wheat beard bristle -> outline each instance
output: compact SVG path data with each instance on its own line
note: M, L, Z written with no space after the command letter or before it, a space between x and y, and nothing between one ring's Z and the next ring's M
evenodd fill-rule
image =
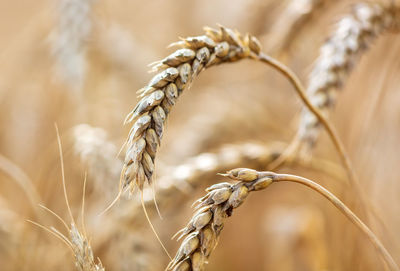
M234 62L260 53L261 47L257 39L249 35L243 37L236 31L220 26L219 30L205 27L206 34L202 36L185 38L171 45L182 47L162 60L152 64L153 70L160 72L152 78L147 86L138 91L141 99L127 117L124 123L129 123L135 121L127 139L127 150L124 165L121 176L122 189L129 189L131 193L137 188L143 191L143 186L152 182L156 154L164 132L166 119L172 107L183 90L189 86L193 79L204 69L211 66L227 62Z
M310 75L307 94L312 104L326 114L330 108L334 105L338 91L344 84L346 79L362 54L367 48L374 38L378 36L388 29L399 29L399 8L392 5L385 6L374 3L358 3L353 8L353 12L340 20L335 31L321 48L319 56ZM320 122L309 110L305 108L302 113L301 119L298 132L299 137L306 149L310 149L315 145L319 132Z

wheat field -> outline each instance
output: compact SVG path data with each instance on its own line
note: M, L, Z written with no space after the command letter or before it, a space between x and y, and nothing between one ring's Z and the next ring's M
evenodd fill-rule
M280 0L160 1L63 0L11 1L0 0L0 181L0 271L23 270L127 270L140 271L173 270L275 270L279 271L338 270L400 270L400 178L400 91L400 1L394 0Z

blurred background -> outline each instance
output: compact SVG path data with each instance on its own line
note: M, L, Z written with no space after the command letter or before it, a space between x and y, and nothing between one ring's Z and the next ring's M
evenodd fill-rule
M137 103L136 92L151 79L148 64L164 57L173 51L166 46L181 37L201 35L203 26L215 27L218 23L258 37L265 52L277 58L292 68L305 84L319 49L339 19L349 12L354 1L302 0L242 0L198 1L176 0L161 1L62 0L0 1L0 270L74 270L74 260L68 248L53 236L26 221L30 219L46 226L53 226L67 235L60 222L49 213L38 207L39 203L48 207L70 223L62 190L60 160L54 123L58 124L63 149L68 197L76 220L81 221L80 212L84 176L87 171L85 220L86 230L95 255L100 258L106 270L163 270L168 261L144 218L143 212L135 199L123 199L104 216L98 216L117 194L122 155L117 155L130 129L123 124L124 117ZM203 72L190 89L183 94L169 116L167 128L157 160L156 190L164 190L168 183L171 194L159 200L163 221L154 213L154 205L148 204L152 219L168 249L174 253L180 244L169 238L187 223L193 211L190 206L210 184L226 180L215 174L234 167L250 167L263 171L274 155L288 144L295 134L302 104L292 88L282 76L265 65L247 60L237 63L217 66ZM275 185L260 193L255 193L227 220L217 248L209 260L208 270L384 270L374 249L359 231L323 198L308 189L290 183ZM360 61L344 87L331 118L342 139L370 201L385 224L370 218L366 222L387 247L396 261L400 263L400 201L399 163L400 113L400 37L394 33L386 33L376 40ZM282 167L279 171L308 177L323 185L352 207L358 196L350 191L337 154L324 132L313 155L319 167L295 163ZM184 185L186 168L193 168L191 183ZM209 157L226 160L217 165L207 163Z

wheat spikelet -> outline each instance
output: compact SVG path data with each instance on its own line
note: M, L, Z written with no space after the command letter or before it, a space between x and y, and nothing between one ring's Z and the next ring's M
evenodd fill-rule
M274 182L279 182L286 181L299 183L308 187L319 193L327 199L364 233L369 240L375 247L387 266L392 270L400 270L387 250L368 227L343 203L338 198L321 186L312 181L305 178L293 175L283 174L278 174L271 172L259 172L253 169L241 168L236 168L223 175L239 182L236 183L220 183L213 185L206 189L207 193L205 196L196 201L196 211L188 225L177 233L178 239L184 238L174 258L167 267L168 270L180 271L183 270L203 270L208 258L217 245L219 237L224 225L224 220L232 215L233 210L241 205L252 191L259 191L264 189Z
M75 265L79 271L103 271L105 270L98 258L96 263L90 243L88 239L82 221L82 232L78 229L72 215L70 215L72 220L69 227L65 221L61 217L51 210L44 206L40 205L42 208L50 213L60 221L61 221L68 232L68 237L55 228L51 226L52 227L46 227L36 222L29 220L28 221L50 233L62 241L66 246L70 248L74 256L75 260ZM83 214L83 206L82 208L82 216ZM69 212L70 212L69 206L68 208Z
M93 252L89 243L85 235L81 233L73 223L71 223L71 229L70 227L69 235L75 257L75 262L76 266L79 271L103 271L105 270L100 261L99 260L97 264L94 259Z
M124 166L121 176L123 188L129 187L132 193L137 186L142 191L145 183L151 183L154 170L154 164L157 150L165 128L166 119L172 107L181 93L203 69L221 63L237 61L260 53L260 44L255 38L249 35L243 37L237 32L221 26L219 30L205 28L206 35L186 38L172 45L183 47L164 59L153 64L153 71L161 71L152 78L148 85L139 91L142 98L126 119L126 123L136 120L129 134L127 141L127 148Z
M67 83L74 89L79 90L83 84L86 71L86 49L89 35L91 34L92 22L90 16L92 10L92 6L95 1L91 0L59 0L57 4L57 28L51 35L52 49L52 53L55 58L56 62L58 76Z
M320 48L320 54L310 75L307 93L313 105L326 114L335 102L338 91L344 84L346 79L360 57L374 38L382 34L385 30L394 29L399 27L399 7L395 7L391 5L384 6L376 3L360 3L354 6L352 14L348 15L340 20L335 31L324 45ZM307 148L311 148L316 142L319 132L320 123L314 115L308 110L304 108L299 127L298 136Z

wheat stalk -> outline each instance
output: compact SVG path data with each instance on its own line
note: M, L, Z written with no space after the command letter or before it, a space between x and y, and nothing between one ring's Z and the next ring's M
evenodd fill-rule
M296 182L306 186L319 193L327 199L351 221L356 226L365 234L368 239L374 246L386 264L393 270L400 270L384 246L368 227L343 203L335 196L327 190L318 184L305 178L293 175L283 174L278 174L271 172L259 172L255 170L243 168L239 168L230 171L223 175L239 182L235 183L227 183L227 182L216 184L206 189L207 193L205 196L196 201L196 212L186 227L179 231L175 236L179 236L178 240L185 237L174 258L169 264L167 269L176 271L185 270L203 270L209 256L216 246L226 218L232 215L233 210L241 205L245 200L250 192L263 190L273 183L283 181Z
M306 92L312 105L322 114L327 115L329 109L334 103L336 95L340 87L344 85L344 81L359 58L371 42L372 38L377 36L386 30L398 28L399 24L398 17L399 8L392 5L383 5L371 3L359 3L353 7L353 13L343 18L339 23L337 29L322 47L320 53L313 70L310 75L309 84ZM301 118L297 135L291 145L285 153L272 164L271 169L280 165L288 156L292 156L299 151L305 153L310 151L315 144L319 133L319 129L321 125L325 128L331 124L325 123L318 119L316 113L304 108ZM360 200L365 206L369 206L375 217L382 222L373 205L366 201L366 197L363 188L354 171L351 161L345 153L344 145L339 141L335 130L328 128L327 130L330 136L339 152L341 159L347 170L350 181L360 196Z
M375 3L358 3L353 8L353 12L340 20L335 30L325 44L321 47L319 56L310 75L308 87L306 91L313 105L325 114L328 114L328 110L334 105L338 91L343 87L348 76L360 57L371 43L373 39L377 37L388 30L399 28L399 8L392 5L382 5ZM304 108L301 118L298 132L298 136L305 147L308 149L315 145L319 133L320 121L308 110Z

